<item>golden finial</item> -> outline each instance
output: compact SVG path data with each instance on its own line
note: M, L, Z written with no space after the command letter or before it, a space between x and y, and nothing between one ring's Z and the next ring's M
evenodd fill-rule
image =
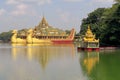
M48 25L48 24L44 16L43 17L41 23L46 25L47 27Z
M88 25L88 29L90 29L90 25Z
M90 30L90 25L88 25L88 30Z

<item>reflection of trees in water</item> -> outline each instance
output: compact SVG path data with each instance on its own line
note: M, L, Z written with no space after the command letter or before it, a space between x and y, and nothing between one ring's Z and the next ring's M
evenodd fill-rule
M74 45L73 44L67 45L68 44L64 45L39 45L27 44L27 46L21 47L23 46L18 46L17 44L15 45L11 45L13 46L12 51L12 55L14 59L17 59L17 56L22 55L27 56L28 60L31 60L29 61L34 60L35 60L39 61L40 65L41 63L42 69L45 69L48 63L53 59L61 57L61 58L67 56L65 55L70 56L68 55L73 56L74 56Z
M92 60L91 61L90 59L91 66L93 63L93 66L88 68L91 69L89 74L88 75L88 70L86 66L88 66L86 59L88 59L89 61L88 56L89 56L88 53L84 52L79 52L80 60L79 59L80 63L80 64L83 70L86 76L86 73L89 79L87 80L119 80L120 78L119 74L120 72L119 68L120 66L120 61L119 63L120 57L120 50L115 50L114 52L112 51L113 52L109 51L103 51L101 52L100 50L100 53L97 57L97 55L96 56L97 59L98 56L98 60L96 59L95 60L95 56L94 56L91 54L89 54L93 56L89 57L92 58L94 59ZM99 60L99 56L100 55L100 62ZM94 53L96 54L98 54L96 53ZM96 65L95 63L96 61ZM99 61L99 65L98 63Z
M99 52L83 52L82 54L82 52L78 55L80 55L80 63L85 73L88 73L86 74L90 75L92 71L95 67L96 65L99 61Z

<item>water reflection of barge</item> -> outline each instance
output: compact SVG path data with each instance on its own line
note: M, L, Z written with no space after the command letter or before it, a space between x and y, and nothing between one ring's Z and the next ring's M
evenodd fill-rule
M30 61L35 60L40 63L42 69L45 69L49 62L50 63L53 59L58 58L63 58L67 56L69 56L73 58L74 58L75 54L75 52L74 45L72 44L25 44L27 45L23 44L12 44L12 49L11 51L13 60L15 60L19 59L19 56L26 56L23 58L27 59L26 58Z

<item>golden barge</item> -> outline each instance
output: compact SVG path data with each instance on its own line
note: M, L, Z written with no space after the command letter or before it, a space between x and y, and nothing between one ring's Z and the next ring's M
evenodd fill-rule
M74 39L75 31L74 29L71 30L69 34L64 31L57 28L54 28L48 24L45 18L46 17L43 17L39 25L35 26L35 28L27 30L21 31L22 32L17 32L17 30L13 30L12 34L13 32L13 34L11 38L11 42L13 43L17 43L30 44L46 43L61 43L59 44L64 43L72 43Z

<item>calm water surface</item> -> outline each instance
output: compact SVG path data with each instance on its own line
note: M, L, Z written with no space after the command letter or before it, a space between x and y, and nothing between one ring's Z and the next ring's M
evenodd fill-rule
M0 44L0 80L120 80L120 50L110 51L90 52L77 51L77 47L76 46L72 44L64 45L42 45L44 44L38 45L26 45L6 44Z

